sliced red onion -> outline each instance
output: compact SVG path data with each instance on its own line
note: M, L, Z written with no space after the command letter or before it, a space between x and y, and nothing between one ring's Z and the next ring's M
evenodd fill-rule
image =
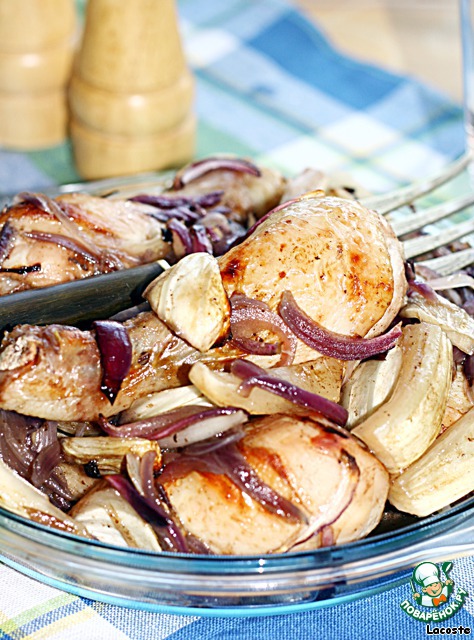
M57 441L57 423L50 421L45 421L42 425L33 432L32 437L34 444L34 449L38 452L52 444Z
M196 471L204 474L209 473L222 474L221 468L216 466L214 459L209 456L203 455L187 455L185 450L180 453L174 453L170 456L167 452L163 452L163 465L161 473L158 477L158 481L161 486L174 482L186 476L193 471Z
M242 294L234 293L230 299L232 310L230 322L231 322L232 342L248 353L260 355L273 355L279 351L281 355L278 366L289 366L293 361L297 344L296 338L277 314L271 311L265 302L249 298ZM260 331L268 331L277 337L279 345L263 342L253 337Z
M139 468L140 484L144 497L157 503L158 504L161 502L155 487L155 479L154 475L155 471L156 453L155 451L148 451L141 457L139 464ZM165 512L164 515L166 517Z
M313 349L324 355L342 360L361 360L385 352L394 347L401 334L401 329L398 324L385 334L369 339L351 337L336 333L324 328L308 316L296 303L290 291L285 291L282 295L279 307L279 312L284 321L297 337Z
M197 429L192 430L192 440L196 441L210 437L210 435L223 432L247 421L248 417L243 410L232 407L226 407L204 408L198 405L187 405L163 413L148 419L116 426L101 418L100 424L102 429L109 435L115 437L138 437L167 443L168 445L176 447L186 445L190 434L189 429L194 426L202 432L202 438L197 433ZM178 436L181 431L182 436Z
M62 451L58 439L49 444L40 451L36 457L32 466L30 481L35 487L41 487L44 483L51 475L56 466L61 462L62 456Z
M282 203L277 206L269 211L263 216L256 221L247 231L246 237L250 236L255 230L258 227L264 222L273 214L301 200L301 197L298 197Z
M44 422L38 419L20 415L14 412L0 410L0 458L11 468L46 494L52 502L64 510L68 510L71 505L71 495L57 465L62 461L62 453L57 437L57 431L54 423Z
M184 447L207 440L210 438L215 438L242 425L248 421L248 416L245 411L241 410L231 411L225 409L225 412L213 410L215 414L203 419L167 437L157 439L161 447L171 449Z
M201 218L205 213L205 211L199 207L195 206L192 207L188 206L183 206L173 210L173 217L174 217L187 223L192 224Z
M407 295L411 298L415 292L420 295L427 300L432 302L436 302L438 300L437 295L433 288L427 283L418 280L414 280L409 282Z
M208 233L216 232L217 229L220 233L219 236L211 237L212 241L220 239L221 236L230 232L230 222L224 214L215 211L211 211L213 212L208 213L201 219L200 223L207 229Z
M102 251L87 237L69 217L62 207L67 210L69 204L65 203L60 203L43 194L24 192L19 194L15 200L17 202L28 202L33 204L56 218L64 227L69 233L71 237L91 255L102 257L101 262L115 268L121 268L123 265L119 259L110 255L104 256Z
M405 274L408 285L408 290L407 295L410 297L413 293L417 293L422 296L427 300L432 301L437 301L437 297L435 292L430 285L417 279L417 269L422 271L422 276L437 276L437 273L428 268L420 268L420 266L416 267L415 263L411 261L405 261Z
M267 371L248 361L237 359L231 364L231 372L235 375L243 380L238 390L244 395L248 395L253 387L257 387L279 396L299 406L306 408L311 412L315 412L334 422L339 425L344 426L348 418L348 413L345 408L332 401L317 394L304 390L289 382L271 375Z
M23 420L21 416L17 419L17 414L2 410L0 413L0 456L7 465L13 469L20 475L25 478L29 479L30 468L36 455L33 446L31 438L32 430L27 421Z
M245 173L259 177L261 174L260 170L255 165L248 161L243 159L232 158L210 157L190 164L176 174L173 184L173 189L178 190L182 188L187 184L201 177L206 174L216 170L228 170L241 173Z
M130 198L129 201L146 204L160 209L171 210L184 206L191 206L195 205L207 209L216 205L221 201L224 191L220 190L211 192L195 197L183 197L169 196L162 194L139 194Z
M216 206L222 199L224 192L223 190L217 190L202 195L195 198L195 203L205 209L209 209ZM230 211L230 209L227 210Z
M307 522L307 518L304 514L298 507L275 491L271 487L261 480L256 472L248 463L235 444L232 444L219 449L218 456L219 462L223 469L225 474L243 491L249 495L265 508L266 510L291 522Z
M200 224L205 227L212 242L214 255L219 256L224 254L231 248L241 242L245 236L246 232L245 228L240 224L232 220L228 220L225 215L215 210L200 220Z
M466 358L467 354L459 349L459 348L453 345L453 361L454 365L462 365L464 362Z
M173 251L177 258L180 258L192 252L193 244L191 235L189 230L185 224L175 219L171 219L167 224L167 229L171 232L172 236Z
M161 506L143 496L139 493L128 479L120 475L117 474L113 475L107 475L106 479L113 488L117 490L120 494L133 508L153 529L162 545L164 542L165 550L172 551L187 552L188 550L183 537L179 535L174 536L170 531L171 526L175 530L171 519Z
M172 219L173 217L168 210L164 210L156 209L153 211L147 211L146 214L154 219L159 221L160 222L165 223Z
M210 453L216 451L222 447L240 441L244 435L244 431L239 428L233 428L223 432L221 432L209 438L187 445L185 451L186 455L195 456L199 457Z
M23 234L26 238L32 239L36 241L52 243L69 250L81 256L89 262L96 264L101 261L101 256L91 253L81 244L75 240L63 235L44 232L31 231Z
M192 253L204 252L213 255L213 247L206 230L203 226L199 225L195 225L190 229L190 233L192 241Z
M466 301L462 306L462 307L470 316L474 317L474 298L471 298Z
M474 355L466 355L465 359L463 363L463 371L466 378L469 386L472 387L474 380Z
M154 473L154 468L156 457L156 452L150 451L145 454L141 459L139 469L141 485L143 491L143 495L148 504L159 513L163 514L167 521L167 532L170 540L165 539L169 546L178 550L187 549L186 541L181 531L174 521L169 511L170 505L164 504L157 490ZM162 548L164 540L160 540Z
M131 201L149 205L160 209L171 210L177 207L191 204L193 199L186 197L171 197L159 194L160 195L146 194L139 194L128 199Z
M238 292L234 292L231 296L230 301L233 313L241 310L245 310L250 307L264 312L270 311L270 307L266 302L246 296L246 295Z
M209 548L201 541L189 532L182 532L180 528L175 521L174 510L163 487L155 481L154 472L154 463L156 455L154 452L148 452L141 458L139 472L143 494L147 502L153 507L157 507L159 511L166 515L168 523L167 529L169 538L165 541L172 544L169 546L177 550L184 549L193 554L197 553L207 555L210 553ZM163 549L163 540L160 539L161 545Z
M120 323L109 320L95 321L93 325L100 354L101 363L103 372L101 385L101 389L112 405L113 405L124 379L129 373L132 361L132 345L126 328Z
M0 238L0 266L8 256L11 250L14 243L15 237L15 229L11 224L8 219L3 226L1 231Z

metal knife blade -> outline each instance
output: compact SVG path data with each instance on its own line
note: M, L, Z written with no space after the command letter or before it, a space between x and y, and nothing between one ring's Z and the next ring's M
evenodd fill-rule
M105 319L122 310L143 302L142 293L149 283L165 270L159 263L151 263L141 266L39 289L32 289L0 297L0 328L5 329L21 323L36 324L48 324L53 323L76 324L95 319Z

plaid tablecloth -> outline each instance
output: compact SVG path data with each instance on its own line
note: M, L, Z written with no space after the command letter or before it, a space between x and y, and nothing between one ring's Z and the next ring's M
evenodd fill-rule
M198 156L220 151L242 154L291 174L312 165L329 172L346 172L370 190L381 191L418 176L428 175L465 150L461 108L436 91L415 81L345 57L335 50L322 32L283 0L178 0L186 51L197 78ZM402 612L399 604L411 594L409 583L368 599L294 615L245 618L179 616L124 609L60 592L0 565L0 637L14 640L54 638L64 640L171 640L221 640L233 638L268 640L313 640L317 638L360 639L424 638L427 634L426 624L411 618ZM0 150L0 191L7 192L36 189L76 179L69 144L44 151L22 154ZM456 561L451 576L459 586L474 594L474 567L470 558ZM431 626L474 627L474 600L467 599L464 607L451 620Z

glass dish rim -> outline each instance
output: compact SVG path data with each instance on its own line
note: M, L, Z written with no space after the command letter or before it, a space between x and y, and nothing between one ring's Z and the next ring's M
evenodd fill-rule
M255 564L259 570L266 569L271 570L273 565L286 564L289 559L295 563L304 565L305 561L321 559L321 567L329 565L323 559L334 560L334 556L339 556L339 563L375 558L378 551L387 551L399 549L406 542L412 544L434 538L448 531L450 524L459 524L459 516L463 522L474 515L474 494L470 494L455 504L436 513L397 529L386 531L354 541L328 547L274 554L270 553L262 554L229 555L215 554L210 555L157 551L115 545L83 537L39 523L0 507L0 528L3 528L3 521L17 523L22 529L20 535L24 536L23 530L39 533L43 543L46 538L52 547L55 541L58 547L69 546L69 553L74 548L87 549L92 556L103 555L103 560L107 556L121 557L125 560L140 559L152 559L155 565L171 563L185 566L230 564L234 566L243 565L246 569Z

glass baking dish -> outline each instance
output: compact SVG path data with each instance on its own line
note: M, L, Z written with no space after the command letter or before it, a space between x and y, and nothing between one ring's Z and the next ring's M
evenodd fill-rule
M202 556L168 553L160 553L110 546L53 530L0 509L0 540L1 558L6 564L35 579L68 592L95 600L154 612L216 616L244 616L271 615L303 611L359 599L398 585L407 580L410 568L424 560L438 561L474 554L474 497L470 497L452 508L394 532L380 534L357 542L308 552L255 556Z
M254 556L206 556L153 552L117 547L81 538L40 525L0 508L0 560L9 566L44 583L76 595L107 603L155 612L207 616L255 616L285 614L321 608L363 598L405 583L413 567L424 560L435 562L474 554L474 495L437 514L400 529L339 546L288 554ZM458 220L468 214L460 213Z

